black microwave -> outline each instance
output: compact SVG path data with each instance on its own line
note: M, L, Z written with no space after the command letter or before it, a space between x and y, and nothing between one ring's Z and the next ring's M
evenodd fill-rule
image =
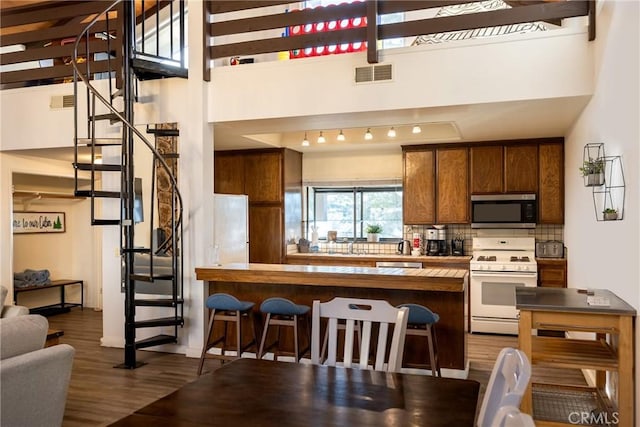
M537 206L535 194L497 194L493 195L471 195L471 204L472 228L535 228L537 220Z

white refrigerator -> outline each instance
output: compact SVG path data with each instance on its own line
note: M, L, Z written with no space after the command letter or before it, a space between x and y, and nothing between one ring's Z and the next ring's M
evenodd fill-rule
M248 216L248 196L244 195L236 195L214 194L214 246L211 260L214 264L245 263L249 263L249 239Z

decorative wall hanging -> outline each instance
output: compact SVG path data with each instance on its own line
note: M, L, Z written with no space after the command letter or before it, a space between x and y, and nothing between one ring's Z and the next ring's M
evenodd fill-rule
M14 212L13 217L12 226L14 234L41 233L62 233L66 231L65 220L65 212Z
M591 187L595 213L597 221L601 221L622 220L624 214L625 184L621 156L605 156L604 143L590 143L585 145L583 155L583 164L579 169L583 176L585 186Z

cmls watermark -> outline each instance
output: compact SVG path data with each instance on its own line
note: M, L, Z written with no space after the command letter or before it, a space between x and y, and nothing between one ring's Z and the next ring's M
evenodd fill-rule
M599 425L605 426L618 425L619 421L618 411L610 413L605 411L601 412L589 411L591 412L576 412L578 411L569 413L568 420L570 424L579 425Z

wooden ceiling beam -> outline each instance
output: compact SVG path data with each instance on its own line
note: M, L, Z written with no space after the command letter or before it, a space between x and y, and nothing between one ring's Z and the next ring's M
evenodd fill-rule
M67 18L74 18L80 16L87 16L104 11L108 3L100 1L96 2L92 1L86 1L84 2L71 3L64 2L64 5L58 6L54 6L25 12L15 11L14 13L3 11L2 16L2 20L0 20L0 28L6 28L14 26L50 21L61 20Z

